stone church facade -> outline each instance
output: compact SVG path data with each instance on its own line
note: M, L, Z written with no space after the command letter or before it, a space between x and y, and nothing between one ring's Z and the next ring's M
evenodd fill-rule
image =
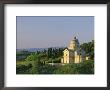
M61 59L61 63L79 63L85 60L89 60L87 58L89 57L86 57L85 51L80 49L80 45L78 40L75 36L74 38L71 42L70 40L70 44L69 47L64 50L63 53L63 58Z

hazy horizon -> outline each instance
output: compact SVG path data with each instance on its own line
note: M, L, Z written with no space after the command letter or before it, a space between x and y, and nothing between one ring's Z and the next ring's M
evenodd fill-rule
M17 33L17 49L32 48L40 48L57 47L68 47L70 41L76 36L78 39L80 43L88 42L94 40L94 17L92 16L18 16L16 17Z

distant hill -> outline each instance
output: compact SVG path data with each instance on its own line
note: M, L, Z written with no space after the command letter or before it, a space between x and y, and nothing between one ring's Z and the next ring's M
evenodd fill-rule
M24 49L15 49L18 51L25 51L34 52L39 51L48 50L48 48L28 48ZM66 47L48 47L51 48L55 49L56 48L56 49L60 48L64 48Z

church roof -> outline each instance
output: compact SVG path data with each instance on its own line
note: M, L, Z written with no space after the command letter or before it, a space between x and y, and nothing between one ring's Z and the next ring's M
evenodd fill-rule
M69 51L73 52L75 51L67 48L63 50L65 51L67 49Z

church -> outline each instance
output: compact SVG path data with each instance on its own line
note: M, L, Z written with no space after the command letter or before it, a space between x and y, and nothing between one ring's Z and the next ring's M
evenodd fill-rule
M80 45L78 40L75 36L74 38L71 42L70 40L70 44L69 47L64 50L63 53L63 58L61 60L62 65L64 62L64 64L67 63L79 63L85 61L83 60L88 60L88 57L86 57L85 51L80 48Z

